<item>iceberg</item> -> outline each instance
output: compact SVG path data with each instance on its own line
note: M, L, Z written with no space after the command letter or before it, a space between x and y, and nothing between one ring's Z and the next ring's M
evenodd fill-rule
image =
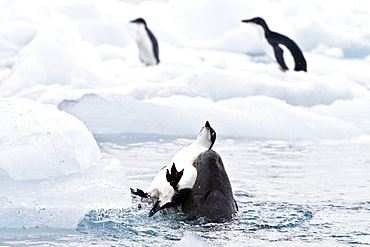
M16 180L41 179L45 179L87 170L92 167L92 164L99 161L101 156L99 148L93 136L88 130L82 122L69 114L58 110L56 106L52 105L47 105L31 100L5 100L0 102L0 111L2 115L0 120L1 130L0 128L1 143L0 168L6 173L9 178Z
M75 229L79 220L87 212L93 209L106 208L119 208L127 206L130 198L125 176L125 171L120 161L116 159L102 159L99 148L93 136L82 122L73 116L63 111L59 111L55 105L46 105L32 100L18 99L0 100L0 110L1 114L0 123L0 185L0 228L47 227ZM115 174L121 174L118 178Z

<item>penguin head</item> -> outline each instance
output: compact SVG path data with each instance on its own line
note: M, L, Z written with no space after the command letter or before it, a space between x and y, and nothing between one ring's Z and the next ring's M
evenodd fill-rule
M147 25L145 20L142 18L138 18L129 22L132 22L130 23L143 24L145 27Z
M262 25L266 25L266 23L264 19L260 17L254 17L256 18L242 20L242 22L247 23L249 23L264 26Z
M208 121L206 121L205 125L202 127L198 135L197 140L201 145L208 148L209 149L211 149L216 139L216 133L212 127L210 125Z
M267 25L267 24L263 18L259 17L254 17L256 18L242 20L242 22L246 23L255 24L252 26L255 26L259 32L261 36L262 32L269 33L271 32Z

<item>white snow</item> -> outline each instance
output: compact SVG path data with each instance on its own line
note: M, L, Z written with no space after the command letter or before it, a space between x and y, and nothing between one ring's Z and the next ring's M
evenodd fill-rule
M131 0L81 0L51 1L4 0L0 2L0 111L1 133L0 178L8 183L15 183L21 194L32 201L29 190L34 185L41 201L51 199L38 187L45 181L54 180L53 192L57 192L72 179L76 184L70 189L85 185L85 172L89 172L102 179L95 171L102 169L103 164L99 157L99 151L92 136L80 122L60 110L70 113L81 120L92 134L126 133L142 133L166 135L192 135L208 119L220 137L249 138L287 140L347 140L370 134L370 73L370 11L367 0L341 1L335 3L318 0L301 2L289 0L264 0L251 2L242 0L192 0L186 1L164 0L141 1ZM308 73L290 71L286 73L280 72L277 64L264 55L257 32L249 25L240 20L260 16L266 20L271 30L287 35L299 45L307 59ZM142 16L158 40L161 63L157 66L146 67L140 63L135 42L135 27L128 21ZM16 201L9 190L2 186L0 201L2 208ZM15 221L9 219L8 226L16 226ZM78 198L85 193L77 193L72 198ZM123 169L118 163L115 167L124 173ZM91 203L86 198L81 206ZM14 121L19 125L14 132ZM34 183L28 189L27 183ZM19 201L15 205L24 205Z
M206 120L210 120L218 128L219 136L227 136L270 139L337 139L348 138L369 133L367 126L338 116L334 102L344 101L348 107L361 107L364 112L369 98L370 78L368 73L370 45L369 12L364 1L357 1L353 4L339 3L334 6L313 0L300 4L293 1L262 1L258 3L247 3L243 1L189 1L182 3L175 1L107 1L103 3L91 0L57 2L35 1L28 11L24 9L25 1L5 2L1 10L1 22L5 24L0 30L1 44L0 96L4 98L30 98L45 103L51 103L81 119L92 133L141 132L159 134L189 135ZM258 15L264 17L272 30L288 35L300 45L308 62L308 73L296 72L280 73L276 64L263 55L257 32L249 24L241 23L241 19L250 18ZM147 68L139 62L135 40L135 27L128 21L139 16L144 17L159 41L161 65ZM269 120L255 114L267 108L276 115L264 111ZM330 114L312 109L322 105L326 106ZM293 113L296 121L288 121ZM365 117L359 121L365 123L369 118ZM268 10L267 5L273 7L274 11ZM253 103L258 98L258 104Z

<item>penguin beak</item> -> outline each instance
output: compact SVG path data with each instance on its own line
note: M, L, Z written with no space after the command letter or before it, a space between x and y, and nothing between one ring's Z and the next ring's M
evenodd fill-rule
M212 148L216 140L216 133L212 127L210 125L208 121L207 120L204 127L210 130L211 138L211 144L209 148L210 149Z
M242 22L247 23L252 22L252 19L245 19L247 20L242 20Z

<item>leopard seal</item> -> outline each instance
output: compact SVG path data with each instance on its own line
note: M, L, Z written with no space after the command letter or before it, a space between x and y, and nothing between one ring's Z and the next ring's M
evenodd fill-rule
M213 150L207 150L198 156L195 162L195 164L197 171L197 178L191 191L187 199L182 208L182 211L192 217L203 217L207 220L212 222L217 221L229 220L237 213L238 209L236 202L234 198L232 188L221 158L219 154Z
M170 202L175 193L179 190L191 190L196 180L197 175L197 171L193 164L198 155L203 152L212 148L216 140L216 133L207 120L206 123L202 127L195 141L190 145L185 147L175 154L170 163L159 171L145 191L138 189L131 189L132 194L140 196L142 202L147 202L154 205L149 215L151 216L161 209L162 206ZM172 180L170 183L168 179Z
M188 215L192 219L197 219L201 218L206 222L221 222L232 219L239 209L234 198L232 188L221 158L217 152L213 150L207 150L199 155L195 160L194 165L197 171L197 177L192 189L186 188L180 190L176 189L176 180L182 179L181 178L182 173L177 171L175 166L171 167L171 172L167 170L167 181L173 186L176 191L170 202L164 205L159 209L171 208L180 206L183 213Z

